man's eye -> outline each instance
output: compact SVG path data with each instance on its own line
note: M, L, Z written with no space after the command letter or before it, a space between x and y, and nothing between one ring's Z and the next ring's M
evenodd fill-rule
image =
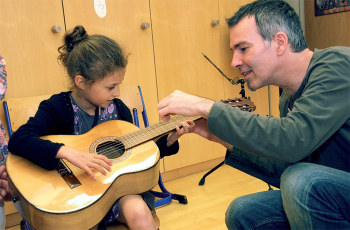
M113 90L115 87L114 85L113 87L109 87L109 90Z
M243 47L245 48L241 48L241 52L245 52L247 48Z

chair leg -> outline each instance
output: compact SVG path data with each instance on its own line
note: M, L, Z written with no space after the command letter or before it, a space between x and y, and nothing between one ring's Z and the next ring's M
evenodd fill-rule
M201 179L199 183L200 186L204 185L205 181L205 178L220 167L224 164L224 161L220 163L204 175Z
M20 223L20 226L21 230L36 230L32 228L31 228L29 224L23 219Z
M230 155L230 151L226 151L225 158L225 160L224 161L220 163L204 175L201 179L199 183L200 186L204 185L205 181L205 178L213 172L223 165L224 165L225 161L229 156Z
M158 207L169 203L173 200L177 200L182 204L186 204L188 203L187 198L186 196L177 194L170 193L165 187L162 180L161 175L159 172L159 179L158 184L162 192L152 191L151 192L155 197L162 198L160 199L155 201L155 207Z

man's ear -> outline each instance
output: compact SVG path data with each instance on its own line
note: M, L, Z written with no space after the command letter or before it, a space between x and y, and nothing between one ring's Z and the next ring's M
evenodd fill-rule
M82 90L85 90L86 89L85 78L80 75L77 75L76 77L75 75L74 82L76 86L77 87Z
M278 56L282 56L285 51L287 50L288 44L288 39L287 35L283 32L279 32L274 36L274 40L276 44L276 51Z

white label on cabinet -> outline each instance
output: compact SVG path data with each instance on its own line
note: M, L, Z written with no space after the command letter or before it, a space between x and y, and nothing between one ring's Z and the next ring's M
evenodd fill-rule
M94 0L94 7L95 11L100 18L104 18L106 15L106 10L107 12L105 0Z

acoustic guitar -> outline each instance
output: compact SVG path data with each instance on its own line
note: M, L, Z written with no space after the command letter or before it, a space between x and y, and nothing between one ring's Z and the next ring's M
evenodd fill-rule
M9 178L12 199L18 211L31 227L38 230L47 229L90 229L101 221L116 200L124 195L141 193L151 189L157 184L159 176L159 149L153 140L175 129L176 126L181 126L181 122L185 120L197 120L202 117L187 117L176 115L167 122L162 121L142 129L128 122L117 120L108 121L98 125L85 134L79 135L53 135L40 137L45 139L92 153L106 155L113 163L111 172L107 172L107 177L95 170L94 173L97 178L93 179L84 171L65 160L60 160L56 170L48 171L22 157L13 154L9 154L6 161L6 165ZM254 103L244 98L222 101L232 106L251 111L255 109Z

